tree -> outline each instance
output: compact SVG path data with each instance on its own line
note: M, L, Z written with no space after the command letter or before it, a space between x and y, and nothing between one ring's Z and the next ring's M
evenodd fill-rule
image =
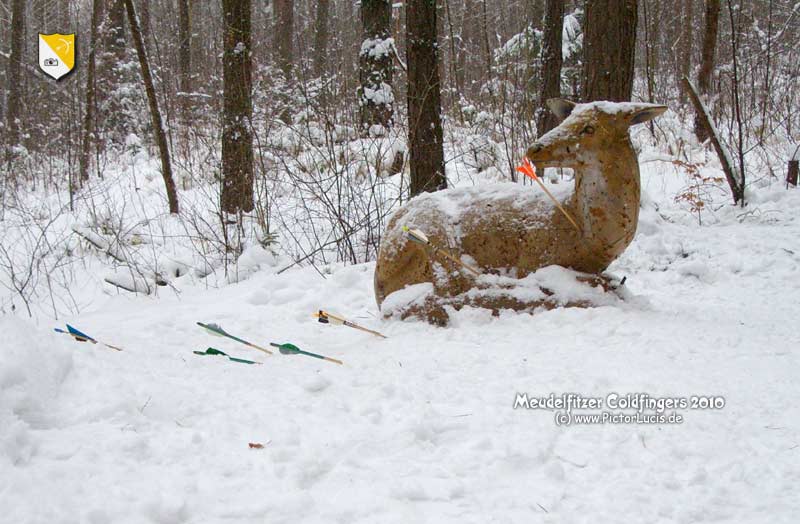
M126 138L134 129L131 109L139 100L139 92L129 87L136 82L134 70L130 66L131 59L128 54L128 46L125 28L125 0L104 0L103 19L100 25L99 46L95 46L95 62L96 88L95 93L97 113L95 134L119 145L124 144ZM105 139L101 145L105 146Z
M390 37L390 29L392 6L389 0L361 0L361 18L363 30L363 38L359 58L359 74L360 78L359 99L359 115L362 135L382 134L392 125L394 96L392 90L392 74L393 42Z
M99 27L103 9L103 0L93 0L91 23L91 41L87 63L87 69L85 89L85 109L81 149L79 159L79 184L85 183L89 178L89 160L92 144L96 141L95 124L97 103L96 90L96 63L97 49L100 44L99 39Z
M6 162L10 162L14 156L14 148L20 144L20 131L19 120L22 114L22 95L21 74L22 54L24 47L25 22L24 18L25 12L25 0L13 0L12 6L11 39L11 51L9 57L7 73L8 90L6 132ZM9 169L8 176L15 180Z
M554 128L558 123L556 118L546 105L546 101L551 98L557 98L561 96L562 41L564 10L564 0L547 0L544 22L544 34L542 50L542 70L541 87L537 120L537 131L539 136Z
M323 75L327 58L327 53L329 34L329 10L330 4L329 0L318 0L317 5L315 24L314 52L313 57L313 73L315 77L319 77Z
M720 0L706 0L705 23L702 46L702 51L700 68L698 74L698 89L701 96L707 96L710 92L712 71L715 57L715 53L718 31L718 23L721 9ZM695 115L694 128L695 134L699 142L705 142L709 137L705 127L701 121L699 115Z
M683 0L682 10L681 37L680 72L681 77L689 77L692 66L693 34L695 30L693 26L693 0ZM687 100L685 90L679 90L681 103L685 104Z
M138 57L149 105L156 142L159 149L162 171L162 176L165 183L170 213L179 214L179 207L176 188L173 177L166 135L164 128L153 81L146 49L133 2L133 0L125 0L128 18L134 43Z
M436 0L409 0L406 4L406 32L408 65L408 86L407 90L410 160L410 193L412 197L426 191L436 191L447 187L444 165L442 125L441 124L441 99L438 61Z
M633 83L637 17L637 0L585 0L583 84L582 99L587 102L597 100L630 101Z
M242 211L247 212L254 210L253 189L254 178L253 165L254 160L251 130L252 106L251 94L252 78L251 43L251 0L223 0L222 4L224 21L223 68L224 99L223 104L222 161L222 182L221 205L223 211L232 214Z
M178 56L179 74L179 89L182 94L180 98L181 102L180 104L185 122L190 122L189 113L191 95L191 30L189 4L189 0L178 0L179 22L179 52Z
M277 61L287 81L291 78L294 59L293 46L294 24L294 0L274 0L275 19L276 21L275 31L277 55Z

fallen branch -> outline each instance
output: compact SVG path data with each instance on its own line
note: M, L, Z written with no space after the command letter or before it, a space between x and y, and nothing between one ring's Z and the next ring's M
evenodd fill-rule
M693 105L700 122L706 129L719 159L727 181L731 189L734 202L735 205L744 200L744 189L741 174L735 168L729 152L720 139L718 131L714 125L707 108L701 98L696 88L688 78L684 77L682 80L683 85Z

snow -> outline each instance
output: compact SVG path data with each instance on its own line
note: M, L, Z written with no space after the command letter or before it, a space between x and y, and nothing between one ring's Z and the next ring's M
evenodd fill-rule
M367 55L372 59L379 59L391 55L395 43L394 38L389 37L384 39L376 38L368 38L363 41L360 51L360 55Z
M703 212L703 225L673 196L687 185L688 175L649 150L642 155L642 201L639 227L633 243L608 270L626 278L624 301L612 298L590 309L556 309L531 315L466 308L454 313L448 328L382 318L373 296L373 264L292 266L298 255L251 242L227 275L210 250L205 258L168 238L213 236L209 225L188 225L166 215L157 162L134 156L129 167L94 184L77 205L91 208L91 220L77 220L46 198L33 199L30 216L7 216L2 225L9 260L22 261L26 248L48 244L60 249L37 259L53 283L61 271L72 271L57 297L72 307L51 307L47 292L31 296L32 321L14 294L3 287L0 356L0 505L3 522L238 523L287 522L679 522L794 523L800 510L796 489L800 476L797 306L800 293L800 193L777 183L750 188L748 208L710 204ZM656 397L723 396L722 409L679 409L681 424L620 424L557 426L555 410L513 408L518 393L537 398L574 392L596 397L642 393ZM448 179L462 198L444 210L454 220L474 195L489 193L522 205L550 205L537 186L490 182L461 159L447 163ZM170 281L151 295L120 293L101 283L113 260L70 233L76 223L114 253ZM285 342L344 361L342 366L300 355L267 355L198 328L197 321L218 323L231 333L260 345ZM382 139L342 145L345 156L362 156L368 177L406 144ZM544 268L525 279L559 287L561 297L594 292L575 285L566 269ZM348 327L318 324L311 315L322 308L389 336L385 340ZM66 322L124 351L76 341L51 331ZM197 180L196 188L180 190L184 209L215 209ZM424 282L389 296L383 305L424 299L432 285ZM192 354L210 347L264 364L253 366ZM308 178L319 172L320 158L302 150L296 158ZM273 137L301 149L303 136L282 128ZM36 216L51 220L48 243L37 242ZM153 200L162 214L145 219L131 211ZM549 188L561 199L574 189L568 178ZM717 163L702 166L702 176L720 177ZM272 191L275 206L285 205L284 186ZM64 253L82 257L67 267ZM434 206L443 194L422 196ZM106 184L121 186L119 193L105 192ZM336 136L352 136L352 130L342 127ZM488 284L505 278L486 275Z
M382 81L380 85L375 89L368 87L364 87L362 96L363 100L369 101L376 105L391 105L394 101L394 97L391 86Z

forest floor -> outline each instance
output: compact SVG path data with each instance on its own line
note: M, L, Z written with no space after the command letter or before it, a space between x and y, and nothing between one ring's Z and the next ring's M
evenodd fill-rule
M19 314L0 317L3 336L0 376L0 521L12 523L421 522L510 522L790 523L800 514L800 331L796 326L800 294L800 193L774 185L755 189L745 210L728 205L704 215L704 225L673 200L684 181L658 161L643 163L643 202L637 239L609 271L625 277L632 298L620 306L545 311L536 315L505 313L496 319L483 310L461 310L448 328L379 319L372 288L374 264L297 268L281 273L266 267L242 281L215 289L191 284L157 298L107 293L79 316L63 319L99 339L123 347L122 353L53 333L54 321L25 321ZM684 417L676 424L612 424L557 426L554 410L513 408L518 392L534 396L568 393L604 398L612 392L667 397L725 397L719 409L667 409ZM217 322L229 332L257 343L285 342L345 361L343 366L299 355L268 356L226 339L213 338L194 323ZM350 328L318 324L311 315L321 307L388 335L384 340ZM209 347L264 364L248 365L192 353Z

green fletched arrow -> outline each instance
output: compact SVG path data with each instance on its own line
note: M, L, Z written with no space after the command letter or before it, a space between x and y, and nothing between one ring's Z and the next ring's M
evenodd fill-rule
M249 360L232 357L221 351L211 347L210 347L205 351L193 351L194 354L203 356L207 355L218 356L222 356L226 357L231 361L239 363L250 364L256 364L260 365L262 363Z
M254 349L261 351L269 355L273 355L273 352L267 349L230 334L225 331L222 327L216 324L207 324L200 322L196 323L214 335L228 338L234 340Z
M270 345L279 349L280 353L285 355L292 354L301 354L320 359L328 361L341 365L343 365L342 361L329 357L302 350L296 346L290 343L278 344L274 343L270 343Z

